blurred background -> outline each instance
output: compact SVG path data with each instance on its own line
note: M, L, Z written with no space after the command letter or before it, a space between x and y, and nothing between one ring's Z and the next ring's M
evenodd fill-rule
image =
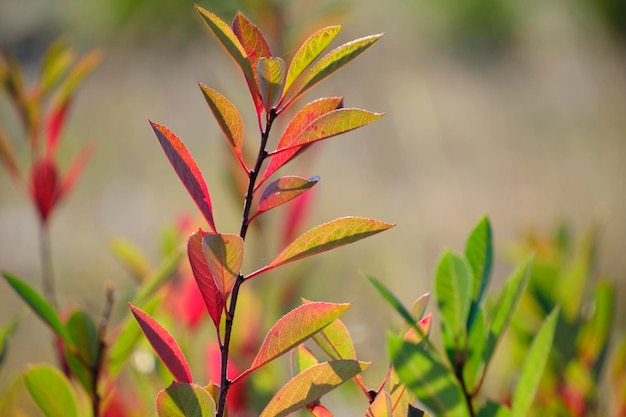
M619 300L626 300L626 12L626 3L620 0L533 1L505 0L390 0L386 2L277 0L210 1L197 2L229 22L239 8L268 35L274 54L289 59L300 41L321 26L342 23L344 27L333 46L372 33L385 32L385 37L362 56L308 94L309 99L331 95L345 96L345 105L387 114L373 125L323 143L317 150L287 166L282 173L321 177L306 228L346 215L359 215L398 223L391 231L310 261L313 270L298 289L299 295L313 300L354 301L345 318L364 360L383 358L385 328L401 323L362 276L361 270L380 278L407 304L431 288L434 267L445 246L461 252L469 231L484 213L489 215L494 230L496 258L494 292L513 269L512 246L532 233L548 234L564 223L575 236L598 233L597 275L615 280ZM237 231L242 204L231 196L227 173L232 158L197 86L198 80L226 95L245 115L248 142L259 140L252 105L242 75L207 30L187 0L0 0L0 45L15 54L28 75L34 77L46 47L61 34L81 51L102 48L106 57L77 95L60 151L60 160L69 162L85 142L95 143L96 151L76 189L52 219L53 258L61 302L81 302L96 315L102 310L104 283L113 281L121 298L134 284L106 244L112 236L123 236L138 245L157 264L161 232L186 212L196 216L195 207L167 162L147 122L148 118L168 127L186 143L204 173L212 198L218 229L231 233ZM36 215L5 169L0 172L0 268L40 286ZM32 315L25 320L12 340L4 374L19 372L26 362L46 361L52 355L42 326ZM0 120L25 164L28 149L14 111L5 93L0 96ZM0 286L0 325L16 314L23 306L4 282ZM252 239L264 263L280 250L277 238ZM270 286L285 285L296 268L265 277ZM264 218L269 230L280 227L281 209ZM626 328L626 306L617 302L618 328ZM246 264L249 270L259 265L251 260Z

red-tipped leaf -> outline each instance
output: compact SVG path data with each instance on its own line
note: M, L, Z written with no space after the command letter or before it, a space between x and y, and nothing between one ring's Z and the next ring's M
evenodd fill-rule
M260 200L255 217L262 213L285 203L299 196L307 191L315 185L319 181L319 177L306 178L294 176L282 177L271 183L265 189Z
M214 233L209 233L204 236L202 244L208 267L215 283L223 298L227 299L239 275L243 261L244 251L244 240L238 235Z
M200 170L189 152L180 139L167 128L151 121L149 121L169 161L191 196L212 230L216 231L213 218L212 207L209 193L207 187Z
M220 323L224 306L224 298L216 285L204 254L203 243L203 238L208 234L200 229L189 237L187 246L188 250L188 257L196 283L201 293L208 312L216 328L219 328Z
M143 311L129 303L129 305L134 316L152 347L163 363L168 369L176 382L181 382L192 383L192 376L187 361L183 353L171 334L152 317Z

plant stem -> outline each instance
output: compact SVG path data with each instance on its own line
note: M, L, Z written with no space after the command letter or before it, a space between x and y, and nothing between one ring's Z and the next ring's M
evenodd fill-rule
M473 406L473 395L468 390L463 377L463 367L464 363L462 361L455 364L454 369L455 367L455 375L461 386L464 396L465 401L467 405L470 417L475 417L476 413Z
M225 322L225 327L223 344L220 346L221 354L221 374L220 393L217 408L216 417L223 417L226 404L227 393L230 386L231 382L228 378L228 364L230 343L239 289L244 281L244 276L240 274L237 279L233 287L230 297L230 303ZM267 117L265 130L261 134L261 141L257 158L254 168L249 173L249 183L245 198L240 233L240 237L245 241L249 223L255 185L264 160L268 155L266 147L272 125L277 115L276 111L272 109Z
M94 365L91 369L92 379L92 405L93 417L100 417L100 406L101 398L98 392L98 384L104 361L106 345L105 341L106 335L106 331L110 318L114 301L114 292L112 286L107 286L105 293L106 298L105 305L100 321L98 329L98 345L97 356Z
M39 226L41 268L43 292L45 297L55 309L58 309L58 303L56 297L54 281L54 276L52 262L49 227L47 221L40 221Z

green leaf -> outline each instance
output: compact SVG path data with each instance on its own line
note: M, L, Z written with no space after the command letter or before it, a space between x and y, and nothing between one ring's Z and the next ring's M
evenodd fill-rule
M109 247L110 249L118 260L134 277L140 281L142 281L150 274L150 265L144 253L135 244L124 238L120 237L116 237L109 239Z
M469 332L467 359L463 367L463 376L466 388L470 392L474 392L482 374L485 370L486 365L484 355L485 349L488 339L486 318L483 306L481 306L476 313L473 325Z
M474 285L474 278L468 262L447 250L442 256L438 264L434 286L434 295L440 311L443 331L444 343L448 351L455 351L463 349L466 335L466 326L471 304Z
M273 155L289 150L311 144L315 142L336 136L364 126L381 118L384 114L370 112L365 110L353 108L341 108L324 114L314 120L301 131L292 136L287 137L283 135L276 150L270 153Z
M292 377L313 366L318 364L319 362L310 350L303 344L298 344L291 352L291 356L290 360L291 366L291 371Z
M198 83L208 105L211 110L231 149L243 167L247 170L242 154L244 135L244 125L242 117L236 107L227 99L222 95L216 91L207 87L201 83Z
M354 40L342 45L328 53L317 62L307 73L302 80L296 91L297 96L301 96L311 88L335 72L354 59L382 37L382 34L377 34Z
M78 407L76 398L69 382L65 376L58 370L49 365L39 365L31 367L27 370L24 376L25 384L32 397L46 417L78 417Z
M317 58L336 36L341 29L341 25L337 25L324 28L317 31L304 41L295 54L291 62L288 70L284 88L287 93L295 81L313 61Z
M188 383L179 383L175 382L166 389L159 392L156 399L156 408L158 417L206 417L215 415L215 402L207 391L203 388L194 384Z
M243 261L244 255L244 241L240 236L232 234L208 233L204 237L202 242L205 256L209 270L214 281L224 300L226 300L228 296L231 292L239 275Z
M295 176L286 176L278 179L269 184L264 190L254 217L285 203L297 197L311 188L319 181L319 177L306 178Z
M103 58L103 53L98 50L93 50L79 59L71 68L67 76L59 86L49 108L56 108L64 106L69 101L86 78L100 63Z
M73 50L68 48L64 39L58 39L48 47L42 61L40 76L40 82L41 94L45 97L52 88L67 71L75 58L75 54Z
M606 350L612 326L614 313L615 296L612 282L604 281L598 284L595 291L593 307L594 307L593 313L587 322L584 323L578 335L577 343L579 347L580 355L585 363L591 364L596 363L598 359Z
M12 319L9 324L0 328L0 368L5 358L8 348L8 340L13 334L17 328L20 320L22 318L18 315Z
M437 416L446 417L470 417L462 389L452 372L442 364L435 352L427 349L423 344L416 345L402 340L399 336L388 334L388 350L395 370L399 378L420 401Z
M512 413L511 413L510 409L503 405L502 405L489 401L478 411L477 417L512 417Z
M53 332L69 345L73 346L71 338L66 328L61 321L57 313L49 303L31 287L23 281L7 273L3 273L2 275L18 294L41 319L51 328Z
M339 304L320 302L312 302L300 306L291 311L278 320L273 327L269 330L261 347L249 369L235 379L237 380L282 355L300 344L331 323L347 310L350 304Z
M70 316L66 325L68 331L74 343L75 348L81 359L90 366L95 366L97 362L100 342L97 328L91 317L82 311L76 309Z
M316 227L304 233L290 244L267 266L249 275L247 279L251 278L261 273L285 264L343 246L357 241L381 232L394 226L393 224L385 223L380 221L359 217L343 217Z
M534 339L531 345L520 374L515 390L512 401L512 413L513 417L525 417L529 412L537 390L544 369L549 356L556 328L559 312L558 306L550 314L546 319Z
M376 397L376 398L365 413L365 417L392 417L392 401L388 392L382 391Z
M257 71L259 82L260 93L266 112L268 112L275 107L282 97L285 78L286 67L283 59L278 57L272 57L268 58L260 58L257 64Z
M468 330L471 329L475 316L476 315L483 296L489 283L493 257L493 253L492 232L489 220L485 215L471 233L466 244L465 252L465 256L469 263L473 272L474 280L474 287L471 308L467 325Z
M368 367L368 363L351 360L338 360L319 364L305 370L285 384L276 394L261 413L259 417L280 417L285 416L296 410L305 406L312 401L317 399L360 373Z
M347 328L341 320L336 319L327 326L313 336L313 338L317 345L332 359L356 359L356 352L350 335Z

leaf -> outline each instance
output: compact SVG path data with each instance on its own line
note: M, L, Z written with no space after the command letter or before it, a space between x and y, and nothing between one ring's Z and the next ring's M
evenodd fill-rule
M156 398L156 408L158 417L200 417L213 416L215 413L215 402L209 393L203 388L194 384L175 382L165 389L159 392Z
M389 393L383 391L378 394L376 398L365 413L365 417L392 417L392 402Z
M298 87L295 93L298 97L302 95L311 88L335 72L354 59L382 37L382 34L377 34L354 40L342 45L328 53L317 62L307 73Z
M265 111L268 112L275 107L282 97L285 78L286 67L283 59L278 57L271 57L269 58L262 58L258 61L257 68L257 72L261 97L265 108Z
M216 328L219 328L224 307L224 298L217 287L212 275L205 256L203 246L203 238L208 234L200 229L189 237L187 246L188 250L188 257L195 280L201 293L208 312Z
M176 271L179 265L183 255L182 248L178 247L175 251L169 254L162 260L160 264L143 282L138 292L133 299L133 304L144 304Z
M614 314L615 296L612 283L607 281L602 281L597 284L594 296L593 309L592 315L582 326L577 337L577 343L581 358L585 364L595 364L600 357L607 349L607 345L611 332Z
M8 350L8 346L9 338L13 335L16 330L21 319L20 314L11 320L8 324L0 328L0 369L5 358ZM2 397L0 394L0 405L2 402ZM1 412L1 406L0 409Z
M244 253L244 241L240 236L232 234L209 233L203 237L202 245L209 270L214 281L224 300L226 299L232 290L239 275L243 261Z
M512 413L513 417L525 417L529 412L537 390L544 369L549 356L556 328L559 312L558 306L551 312L542 325L534 339L531 345L520 374L512 400Z
M66 325L68 331L73 341L73 345L82 360L90 366L97 366L99 346L100 342L97 328L91 317L82 311L76 309L70 316Z
M103 58L103 53L99 50L93 50L81 58L73 65L68 74L59 87L52 101L51 107L53 108L62 106L70 100L75 93L77 89L84 81L87 76L99 65Z
M150 121L152 127L169 161L191 196L211 228L214 232L216 231L213 218L211 201L207 187L200 171L190 153L180 139L165 127Z
M437 416L454 417L466 417L470 415L464 400L464 394L453 373L441 363L435 352L431 352L422 344L417 345L404 341L398 335L388 334L388 350L395 370L399 378L420 401Z
M336 319L327 326L313 336L313 338L317 345L332 359L356 359L356 352L348 330L341 320Z
M130 308L146 337L156 353L173 376L176 382L183 382L192 383L192 378L191 373L186 358L177 343L167 330L160 325L156 320L146 313L129 303Z
M420 331L416 331L416 328L412 327L407 330L404 334L403 339L406 341L416 344L421 343L430 333L431 328L432 324L432 314L429 314L424 317L417 323L417 327Z
M325 407L321 404L318 403L314 401L313 403L307 404L307 409L312 416L316 417L333 417L333 414Z
M246 279L251 278L263 272L294 261L340 247L357 241L381 232L394 226L393 224L385 223L380 221L359 217L343 217L316 227L303 234L286 247L269 265L249 275Z
M25 384L32 397L46 417L78 417L78 406L77 401L68 379L58 370L49 365L45 364L31 367L24 373L24 380Z
M291 350L291 356L290 360L291 366L291 373L292 377L313 366L319 363L316 358L310 350L303 344L298 344L295 348Z
M512 413L511 413L510 409L503 405L498 404L490 401L486 401L488 402L478 411L477 417L512 417Z
M318 30L306 39L299 48L292 59L287 73L284 90L287 93L296 80L304 71L322 52L332 41L341 29L342 25L331 26Z
M284 151L308 145L314 142L330 138L350 131L366 125L381 118L384 114L370 112L365 110L352 108L342 108L323 114L314 120L301 131L283 140L284 134L276 150L269 154L275 155Z
M305 406L312 401L322 396L360 373L368 367L368 363L351 360L339 360L335 361L325 362L314 366L302 372L288 382L278 391L265 408L260 415L260 417L281 417L287 415L296 410Z
M194 6L206 24L229 54L235 61L243 72L253 97L259 94L258 86L256 83L254 73L246 52L243 46L231 28L217 16L196 4Z
M200 88L208 105L212 112L230 147L242 166L247 171L246 165L243 159L242 152L244 136L244 125L243 120L238 110L231 102L218 92L207 87L201 83L199 83Z
M125 238L117 236L109 239L108 244L109 248L117 259L122 265L127 270L139 281L143 281L150 273L151 268L148 260L146 256L139 247L129 240Z
M473 325L469 332L468 339L468 344L467 359L463 367L463 376L466 388L470 392L474 392L480 379L481 374L485 372L486 365L484 355L485 350L488 339L486 318L483 305L477 311Z
M284 147L283 144L293 143L299 135L308 125L321 116L339 108L343 107L343 98L339 97L332 97L330 98L321 98L307 104L295 115L282 135L278 143L278 147ZM296 156L300 150L304 150L304 146L283 151L272 156L270 161L257 188L268 178L280 168Z
M66 72L75 58L75 54L73 50L66 45L65 39L59 38L48 47L43 58L41 67L39 84L41 89L42 96L45 96Z
M466 244L465 252L465 256L469 263L473 272L474 280L474 289L471 308L468 320L468 324L467 328L471 329L475 316L476 315L483 296L488 285L491 269L493 257L493 253L492 232L489 220L485 215L471 233Z
M319 181L319 177L306 178L295 176L282 177L271 183L266 187L262 195L256 212L254 218L260 214L294 199L314 186Z
M4 164L7 168L12 176L14 181L19 181L21 177L18 161L10 141L5 131L4 131L0 125L0 159Z
M37 292L23 281L7 273L1 274L29 307L43 320L45 324L49 326L53 332L69 345L73 346L71 338L66 328L61 321L57 313L51 305Z
M75 185L83 171L86 164L93 153L93 147L89 145L86 145L71 163L59 187L59 199L69 194Z
M314 302L301 305L280 318L268 332L250 368L236 378L237 380L282 355L309 338L322 329L327 326L347 310L350 304L339 304L320 302Z

